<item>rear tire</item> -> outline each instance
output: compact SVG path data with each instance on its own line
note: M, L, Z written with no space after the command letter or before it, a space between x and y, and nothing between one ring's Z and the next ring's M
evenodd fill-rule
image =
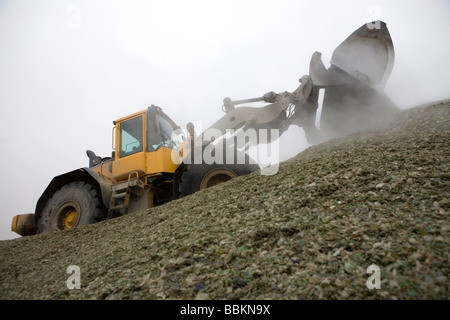
M44 233L61 230L71 229L79 226L91 224L106 219L107 210L102 202L100 193L92 186L84 182L79 181L65 185L56 192L47 202L42 212L39 220L37 233Z

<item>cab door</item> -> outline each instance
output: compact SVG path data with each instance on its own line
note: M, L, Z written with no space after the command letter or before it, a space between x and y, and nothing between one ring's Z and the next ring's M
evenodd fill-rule
M112 175L114 179L119 180L128 179L129 174L134 171L138 172L139 176L146 175L146 140L144 132L146 132L146 117L144 113L123 120L116 124L116 145L115 160L112 165Z

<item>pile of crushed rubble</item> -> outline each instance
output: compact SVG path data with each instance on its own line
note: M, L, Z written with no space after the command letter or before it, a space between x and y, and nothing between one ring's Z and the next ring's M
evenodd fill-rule
M450 142L450 105L447 101L433 106L415 108L401 112L390 124L312 147L281 165L278 173L267 177L256 172L155 208L76 229L0 242L0 299L448 299L450 286L449 276ZM71 264L80 267L81 288L69 290L66 283L70 275L66 270ZM374 264L379 267L381 288L369 290L367 268Z

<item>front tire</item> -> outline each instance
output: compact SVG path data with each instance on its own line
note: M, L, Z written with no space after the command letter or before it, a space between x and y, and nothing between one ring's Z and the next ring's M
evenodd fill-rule
M54 231L71 229L79 226L91 224L105 219L107 211L102 202L99 191L92 186L84 182L78 181L65 185L56 192L48 201L42 212L39 220L37 233L45 233Z
M179 197L183 197L194 193L200 190L208 188L225 182L239 176L248 174L259 169L259 165L240 165L214 164L210 165L204 164L190 164L185 166L185 170L182 175L179 184Z

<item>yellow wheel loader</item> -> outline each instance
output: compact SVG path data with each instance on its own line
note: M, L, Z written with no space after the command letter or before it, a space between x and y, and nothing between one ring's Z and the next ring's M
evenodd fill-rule
M329 69L324 66L319 52L314 53L310 62L310 74L302 77L300 86L292 92L275 93L271 92L257 98L234 101L226 97L223 102L224 116L196 138L191 122L187 127L187 135L158 107L152 105L146 109L114 121L112 157L101 158L88 149L89 166L54 177L37 202L35 213L18 215L13 218L12 230L23 236L68 229L101 221L162 204L259 169L258 165L246 153L247 144L237 143L232 135L227 137L228 133L268 130L275 129L278 134L269 136L265 143L273 142L292 124L303 128L310 143L316 143L365 129L376 123L393 115L399 110L382 91L393 68L394 51L390 34L384 22L374 21L360 27L334 50ZM319 92L325 89L319 128L315 127ZM263 107L235 106L260 101L269 103ZM217 143L220 139L233 142L229 143ZM256 144L261 143L257 136ZM213 135L207 133L213 131Z

